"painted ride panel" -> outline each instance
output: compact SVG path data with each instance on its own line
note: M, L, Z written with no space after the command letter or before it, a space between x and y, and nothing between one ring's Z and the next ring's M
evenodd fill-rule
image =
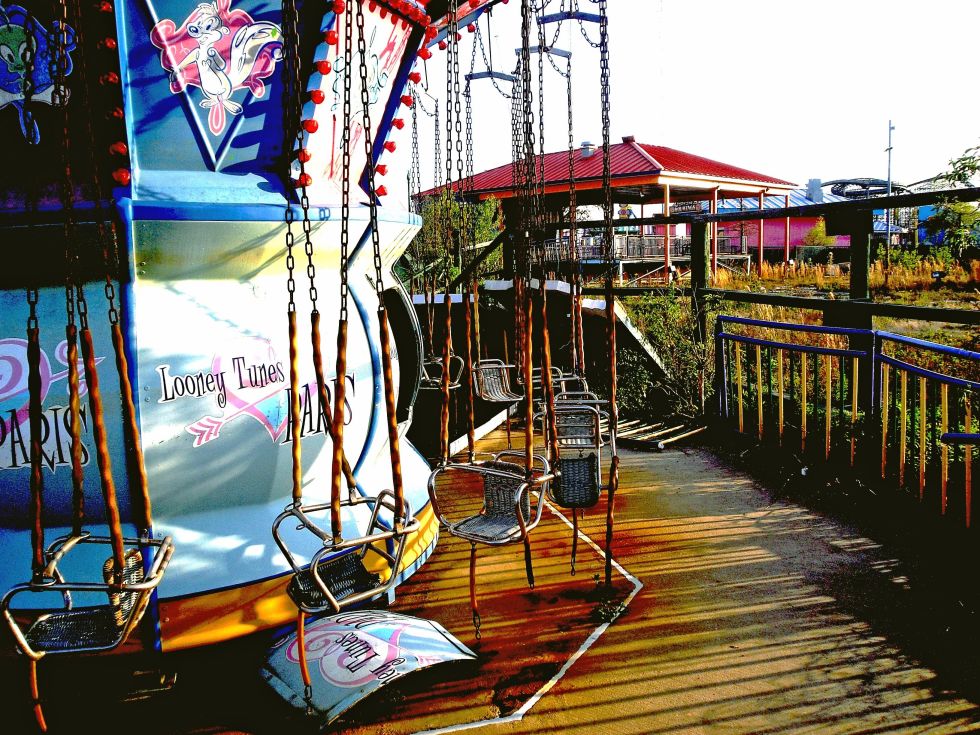
M171 534L178 549L156 596L157 645L166 650L215 642L290 621L296 609L283 593L289 568L273 541L270 524L290 499L290 451L286 320L285 199L279 170L283 151L280 5L262 0L155 0L115 3L127 139L132 174L129 185L115 191L123 269L119 289L154 514L154 534ZM24 580L29 574L27 401L24 286L39 278L45 424L45 521L53 538L70 520L70 470L65 427L64 244L56 211L48 226L0 226L8 240L39 254L32 264L0 279L0 589ZM313 184L308 188L318 307L323 315L324 368L332 381L339 280L340 211L343 48L325 44L326 31L341 31L328 3L299 3L304 78L326 95L323 104L307 103L302 117L318 121L318 133L306 136ZM351 297L345 448L362 492L372 496L391 486L366 194L358 185L367 164L360 120L351 120L353 142L350 287ZM387 141L422 34L421 26L365 0L375 165ZM418 231L420 219L402 210L381 207L379 227L388 307L406 311L393 336L395 379L405 419L418 379L418 324L390 268ZM83 262L123 520L131 518L119 405L97 256L84 255ZM312 502L329 498L330 454L324 411L318 406L309 340L300 339L305 494ZM401 447L407 499L423 527L408 543L401 576L411 574L434 547L438 530L427 502L428 465L407 441ZM310 299L301 232L302 211L294 204L297 238L296 306L302 333L309 334ZM90 428L85 420L86 496L97 530L102 508ZM359 536L368 510L345 510L344 535ZM57 146L55 121L38 116L39 136ZM8 211L25 210L23 194L6 197ZM316 548L298 535L294 547L308 557ZM92 240L93 225L80 225L78 236ZM354 76L354 99L360 100L360 82ZM313 60L332 61L318 72Z

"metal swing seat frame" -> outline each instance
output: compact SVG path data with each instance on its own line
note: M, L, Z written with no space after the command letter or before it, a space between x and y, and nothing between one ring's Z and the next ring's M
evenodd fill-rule
M347 539L335 537L316 523L310 514L330 510L331 502L311 504L292 503L273 521L272 532L274 539L292 569L292 578L287 588L287 593L299 609L308 614L339 612L346 607L386 595L396 583L408 536L418 530L419 524L406 502L400 519L394 493L385 489L375 497L350 495L340 506L350 508L363 505L370 507L371 512L365 535ZM308 565L302 565L289 549L280 531L281 524L290 519L297 522L296 530L307 531L319 539L323 544L312 556ZM387 577L369 570L365 560L370 552L384 561L388 569ZM392 521L385 521L381 510L388 511Z
M553 478L550 464L545 456L536 454L534 474L529 479L522 465L504 460L508 457L524 457L522 450L505 450L492 455L491 459L465 463L452 463L436 468L430 475L428 482L429 497L440 524L452 535L477 543L492 546L499 546L523 541L540 522L544 504L541 500ZM462 472L480 477L483 504L478 512L456 520L451 519L444 513L437 494L437 478L448 472ZM539 497L532 505L531 496L533 491L539 491Z
M608 489L608 485L602 482L602 448L608 446L614 456L616 452L614 435L604 436L601 429L601 420L605 413L595 406L578 404L562 405L557 402L554 408L556 433L555 444L561 455L552 458L554 479L549 485L547 499L559 507L570 509L586 509L597 505L603 491ZM548 427L547 412L541 411L534 417L542 422L542 433L547 437Z
M486 402L515 404L524 399L523 393L516 393L512 388L510 378L510 371L516 368L511 364L505 364L502 360L495 358L486 358L479 361L472 369L475 380L475 395Z
M0 609L20 650L35 661L46 655L102 652L112 650L123 644L141 620L149 604L152 593L158 586L174 552L173 538L124 537L125 561L121 583L112 582L112 552L103 566L103 582L67 579L58 565L77 546L95 544L111 547L113 538L84 532L63 536L52 542L45 551L46 567L37 579L11 587L0 600ZM63 600L62 609L45 609L25 627L17 618L22 614L34 613L33 609L12 607L13 600L22 594L61 593ZM75 607L72 593L105 593L109 604ZM153 548L153 555L147 564L144 553Z
M442 390L442 384L444 363L442 358L431 358L422 362L422 375L419 385L419 390ZM450 352L449 389L454 390L460 387L465 368L463 357Z

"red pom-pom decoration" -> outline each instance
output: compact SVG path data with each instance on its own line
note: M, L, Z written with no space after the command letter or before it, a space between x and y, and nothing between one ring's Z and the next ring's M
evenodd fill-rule
M418 72L412 72L408 75L408 79L415 84L419 84L422 80L422 75Z
M376 173L381 176L385 176L388 170L387 165L381 164L376 167Z
M294 181L294 185L298 188L304 188L310 186L312 183L312 177L306 173L302 173L298 179Z
M429 60L432 56L432 52L427 48L421 48L418 53L418 57L424 61Z
M438 46L440 50L446 50L448 45L446 41L445 40L441 40L440 42L439 40Z
M325 40L327 44L332 46L337 44L339 40L339 36L336 30L330 29L325 34Z
M124 156L128 154L128 147L126 143L121 141L118 141L111 144L108 149L110 154Z
M322 104L325 99L325 95L323 91L319 89L314 89L310 91L310 97L311 101L315 104Z
M124 186L128 185L131 180L131 173L128 169L122 168L112 171L112 177L119 185Z
M330 73L332 69L332 63L328 60L321 60L316 62L316 68L319 73L324 76Z
M344 13L346 9L346 4L344 0L334 0L332 7L333 12L337 15Z
M395 141L386 141L383 146L385 150L391 153L395 151L397 147Z
M388 192L384 185L380 186L375 189L376 195L380 197L387 196Z
M318 129L318 124L316 120L312 119L302 120L302 126L305 131L310 134L315 133Z
M402 104L408 107L413 107L414 101L411 95L403 95L400 99Z
M308 163L312 159L312 155L310 151L306 148L302 148L297 151L296 157L299 161L303 163Z
M401 118L394 118L392 121L392 126L400 130L405 127L405 121Z

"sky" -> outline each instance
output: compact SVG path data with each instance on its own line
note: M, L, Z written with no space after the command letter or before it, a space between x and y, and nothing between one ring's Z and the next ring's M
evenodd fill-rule
M892 174L895 181L909 184L942 172L952 158L980 142L980 101L976 93L976 45L980 27L980 3L975 0L819 0L609 0L611 63L611 135L614 143L631 134L640 142L676 148L805 185L810 178L887 177L888 120L894 124ZM577 25L566 24L555 46L572 51L574 141L601 142L598 53L585 42ZM474 154L476 172L510 162L510 102L496 93L488 80L473 81ZM495 70L511 72L516 62L514 50L520 45L520 1L512 0L481 20L481 34L492 49ZM565 81L545 62L545 149L551 151L567 147L568 125ZM423 188L432 185L434 136L430 118L418 113ZM445 53L434 49L423 83L445 109ZM475 34L464 32L460 47L462 73L468 73ZM580 0L580 10L598 12L592 1ZM549 13L557 10L562 0L546 0ZM477 51L476 72L487 68ZM586 30L597 40L598 28L586 23ZM407 170L409 156L399 157Z

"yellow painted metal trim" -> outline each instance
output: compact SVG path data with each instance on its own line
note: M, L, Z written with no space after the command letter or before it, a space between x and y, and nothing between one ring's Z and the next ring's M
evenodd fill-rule
M285 592L290 576L285 575L238 587L172 600L162 600L159 605L162 650L172 651L224 642L270 628L292 623L296 616L296 607ZM420 529L407 543L403 559L402 569L410 568L430 551L438 538L438 523L430 504L418 514Z

